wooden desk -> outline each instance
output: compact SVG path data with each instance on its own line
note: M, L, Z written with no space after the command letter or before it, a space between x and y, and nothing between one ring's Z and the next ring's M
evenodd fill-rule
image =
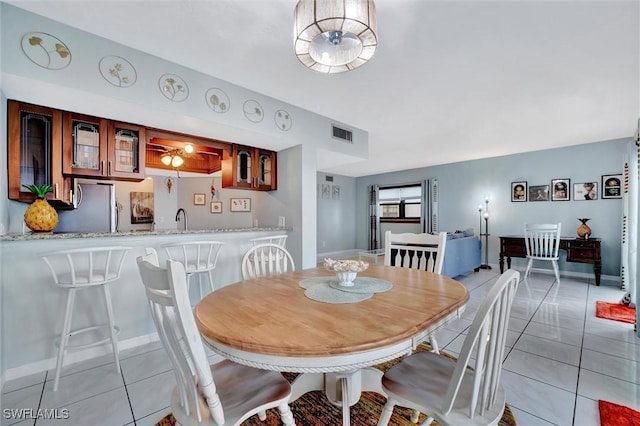
M196 323L206 343L217 353L236 362L262 369L303 373L292 384L292 401L311 390L324 390L330 401L347 411L344 423L348 424L349 407L357 402L362 390L373 391L383 394L380 381L382 373L370 366L408 353L433 331L462 311L469 297L467 290L462 284L447 277L419 270L373 265L357 275L380 278L392 282L393 288L361 302L348 304L333 304L314 301L306 297L299 283L302 279L321 276L334 276L324 268L314 268L270 277L238 282L215 291L204 298L195 309Z
M601 255L601 240L596 238L592 239L581 239L565 237L561 237L559 249L566 251L566 262L572 262L594 264L594 270L596 285L600 286L602 264ZM526 248L523 236L500 236L500 253L499 261L501 274L504 270L504 259L507 258L507 268L511 268L511 258L514 257L526 258Z

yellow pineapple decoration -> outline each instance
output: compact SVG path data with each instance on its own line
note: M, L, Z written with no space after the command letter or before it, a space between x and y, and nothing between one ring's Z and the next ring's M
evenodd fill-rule
M46 194L52 191L51 185L43 185L39 186L33 185L22 185L36 195L36 199L27 209L24 214L24 220L27 226L34 232L50 232L58 225L58 215L55 209L49 204L45 198Z

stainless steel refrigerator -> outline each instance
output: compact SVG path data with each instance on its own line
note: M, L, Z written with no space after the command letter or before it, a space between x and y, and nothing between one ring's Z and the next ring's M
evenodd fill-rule
M74 198L75 209L71 210L58 211L59 223L53 232L113 232L117 231L117 212L116 205L115 188L114 184L92 183L77 183Z

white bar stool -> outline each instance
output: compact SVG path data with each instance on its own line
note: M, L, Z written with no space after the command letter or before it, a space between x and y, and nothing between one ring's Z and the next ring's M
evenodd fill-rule
M169 259L177 261L183 264L186 271L188 284L190 285L192 275L197 275L199 287L200 299L203 297L201 277L206 274L209 283L210 291L214 291L212 271L216 268L217 261L221 247L226 243L218 241L192 241L186 242L168 244L163 246Z
M254 238L249 240L252 244L252 246L255 246L263 244L276 244L286 249L286 240L289 235L273 235L271 236L262 237Z
M67 289L67 294L65 311L62 330L60 337L53 390L57 392L64 357L67 350L75 350L103 344L110 341L112 346L117 372L120 372L119 352L116 336L119 331L119 327L115 326L111 299L109 289L107 284L119 279L124 259L131 247L119 246L110 246L65 250L41 254L42 258L48 266L52 273L55 285ZM108 324L100 324L72 330L71 325L76 292L98 286L102 286L104 293ZM70 338L86 332L98 332L103 330L109 330L108 336L104 338L91 343L71 345L69 341Z

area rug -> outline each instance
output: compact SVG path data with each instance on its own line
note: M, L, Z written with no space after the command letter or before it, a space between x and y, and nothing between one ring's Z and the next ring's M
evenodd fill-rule
M635 324L636 309L619 303L612 303L601 301L596 301L596 317L628 323Z
M313 391L305 394L290 405L297 426L330 426L342 424L342 413L340 408L333 405L329 402L322 391ZM358 403L351 407L351 426L372 426L376 425L387 399L382 395L372 392L363 392ZM277 409L267 410L267 419L263 422L255 416L243 422L241 426L278 426L282 424ZM396 406L389 423L392 426L404 426L413 425L410 420L412 410ZM508 405L507 405L499 426L515 426L517 423ZM175 426L175 420L170 413L154 426ZM400 358L374 366L384 372L398 362ZM291 383L298 374L291 373L282 373ZM426 344L420 344L416 351L430 350L430 346ZM424 421L427 417L422 413L418 422ZM436 421L431 425L438 425Z
M598 403L600 415L600 422L601 426L640 426L640 412L634 410L628 407L616 404L603 400L599 400Z

